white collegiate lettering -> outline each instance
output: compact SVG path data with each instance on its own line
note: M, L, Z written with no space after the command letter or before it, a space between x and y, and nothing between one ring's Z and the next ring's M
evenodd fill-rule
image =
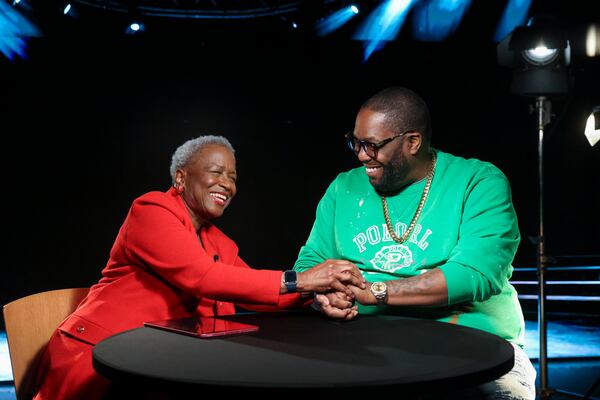
M429 229L427 229L417 244L420 249L424 250L428 247L429 243L425 241L432 233L433 232Z
M397 222L394 227L394 230L395 234L399 237L403 236L407 228L407 226L406 224L401 222ZM387 230L387 226L385 229Z
M361 232L353 238L354 244L355 242L358 247L360 253L361 253L366 250L366 247L364 245L366 242L367 241L366 236L365 234Z
M418 244L418 242L417 238L422 228L422 226L418 224L414 227L414 229L410 236L409 241L413 243Z
M374 246L382 242L389 242L393 241L389 233L385 224L379 225L381 226L373 225L369 226L364 232L361 232L354 236L353 241L356 245L360 253L365 252L367 241L369 245ZM424 251L428 246L427 238L433 233L430 229L426 229L424 233L419 237L423 229L420 224L416 224L412 233L408 241L415 244ZM397 222L394 228L396 235L401 236L403 235L407 227L406 223Z
M378 244L381 240L381 236L379 230L377 226L374 225L369 227L366 231L367 239L368 237L369 244L373 245Z

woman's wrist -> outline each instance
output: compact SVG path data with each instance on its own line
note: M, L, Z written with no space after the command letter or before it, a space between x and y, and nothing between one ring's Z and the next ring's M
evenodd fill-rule
M281 278L280 289L281 294L285 293L304 292L307 290L303 290L302 278L303 274L302 272L297 272L294 270L287 270L282 272Z
M297 273L296 284L296 289L298 292L312 292L310 291L311 290L307 291L305 287L304 276L305 273L303 272L299 272Z
M281 273L280 284L280 294L284 294L288 292L287 287L285 284L284 276L284 272Z

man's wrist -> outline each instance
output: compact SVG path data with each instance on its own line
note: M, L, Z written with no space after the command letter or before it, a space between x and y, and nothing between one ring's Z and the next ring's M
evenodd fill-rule
M375 305L382 306L387 304L388 296L388 291L387 284L381 281L377 281L372 283L370 287L370 291L375 301Z

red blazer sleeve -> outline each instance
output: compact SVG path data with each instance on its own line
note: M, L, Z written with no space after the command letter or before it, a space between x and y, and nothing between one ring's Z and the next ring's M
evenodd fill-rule
M203 249L193 229L187 210L183 209L172 197L163 193L155 192L139 198L133 204L125 225L123 235L126 251L129 257L136 259L138 264L144 265L178 288L197 297L207 297L217 300L236 302L258 303L275 305L279 304L281 271L257 270L214 261Z

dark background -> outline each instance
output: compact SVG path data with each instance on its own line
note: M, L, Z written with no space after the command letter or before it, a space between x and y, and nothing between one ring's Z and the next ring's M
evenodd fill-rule
M433 122L433 146L456 155L487 160L498 166L510 179L522 237L515 266L533 266L536 248L527 237L538 235L537 118L529 112L534 100L509 93L511 70L498 65L493 35L505 1L474 1L456 34L441 43L419 42L411 38L409 18L397 39L363 63L363 45L350 37L370 6L363 4L363 13L342 29L323 39L309 27L319 11L311 7L292 17L301 23L299 30L290 29L289 19L267 18L244 21L187 21L149 20L144 35L124 36L125 18L104 13L61 19L48 3L33 14L45 35L30 40L26 59L9 60L0 55L0 127L4 184L2 272L0 279L0 304L42 290L91 285L98 280L114 239L133 199L149 190L168 190L170 179L168 169L172 152L185 140L203 134L226 135L237 150L239 183L237 197L218 224L239 245L243 259L256 268L283 269L292 265L311 228L316 204L335 174L359 165L344 145L343 134L351 129L360 104L380 89L394 85L408 86L422 95L431 107ZM599 61L573 54L573 87L567 95L551 98L554 115L545 135L545 232L548 254L556 257L556 265L587 265L598 260L600 146L590 147L582 132L592 106L600 103ZM572 47L583 46L574 34L594 18L589 1L538 1L534 1L529 14L554 13L573 35Z

